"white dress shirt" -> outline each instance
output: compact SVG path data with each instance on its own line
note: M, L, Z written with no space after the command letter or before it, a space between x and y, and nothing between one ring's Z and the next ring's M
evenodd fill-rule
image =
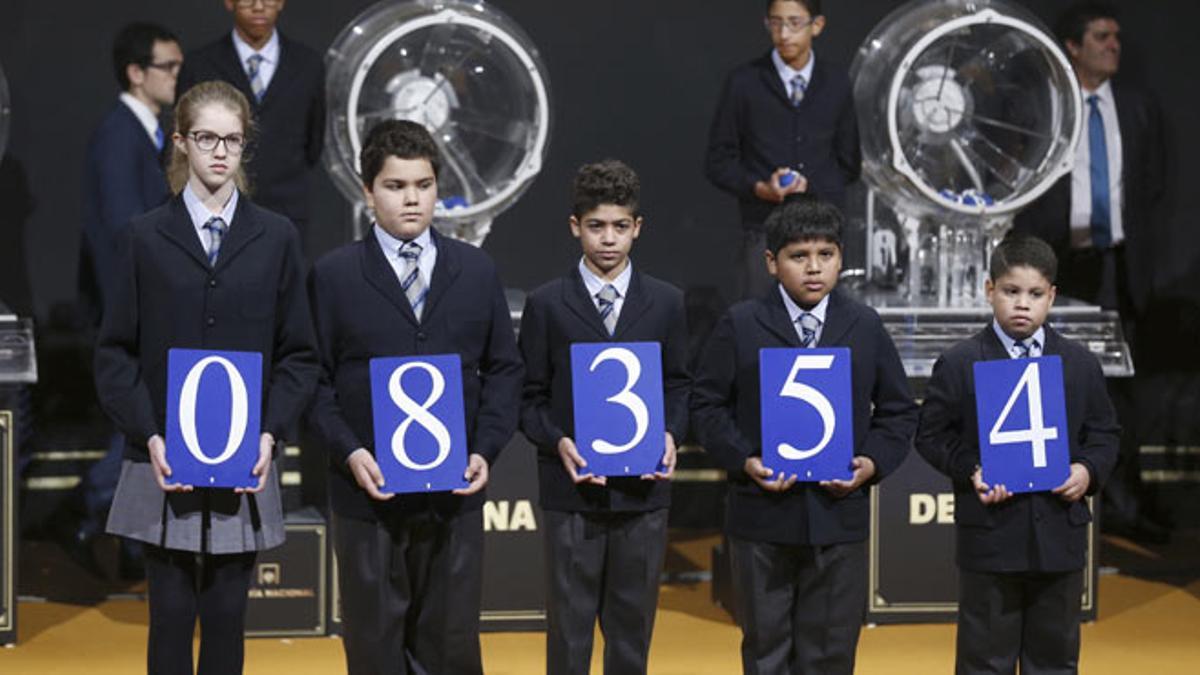
M829 299L828 294L815 306L810 310L805 310L793 301L784 288L782 284L777 285L792 324L799 338L803 342L803 331L798 319L805 313L810 314L817 318L819 323L810 347L816 347L820 340L826 320L826 315Z
M793 101L795 96L793 80L797 74L803 76L806 89L811 86L815 60L815 51L810 50L807 63L799 70L795 70L784 61L776 48L771 51L771 57L778 73L784 84L787 94Z
M147 105L127 92L122 92L118 99L132 111L146 131L152 143L157 147L159 142L156 137L156 133L160 126L157 118Z
M211 240L211 235L209 231L204 229L204 225L214 216L220 217L226 225L226 237L232 227L233 219L239 199L239 193L237 189L232 190L231 195L219 213L212 212L193 191L189 182L182 191L182 197L203 249L209 251Z
M399 282L403 285L406 262L400 257L399 252L401 248L406 242L393 236L388 233L376 223L372 229L386 260L392 268ZM437 247L428 227L419 236L412 240L422 248L417 259L418 273L426 289L430 288L432 275L437 257Z
M1084 117L1083 132L1076 151L1071 177L1071 207L1070 218L1072 247L1079 248L1091 246L1091 224L1092 199L1090 169L1090 145L1088 131L1090 105L1086 100L1094 93L1098 98L1098 106L1104 126L1108 165L1112 244L1118 244L1124 240L1123 223L1123 158L1119 121L1111 81L1106 81L1094 91L1082 90L1084 102L1083 113Z
M1035 358L1042 356L1045 343L1045 335L1044 326L1040 326L1037 331L1023 342L1029 346L1029 358ZM1016 340L1008 335L1000 326L997 322L993 320L992 325L995 332L1001 341L1010 358L1018 358L1022 357L1021 350L1015 346Z
M264 92L269 88L272 77L278 66L280 54L280 42L278 30L274 30L269 40L260 50L256 50L243 40L235 29L233 33L233 42L239 58L243 71L248 73L248 60L250 56L257 53L264 58L259 67L259 78L262 83Z
M628 259L624 270L612 282L602 279L586 266L582 256L579 263L579 270L590 298L600 312L598 295L606 285L612 284L618 293L618 297L614 302L613 310L614 322L618 320L625 299L627 295L632 273L632 261Z

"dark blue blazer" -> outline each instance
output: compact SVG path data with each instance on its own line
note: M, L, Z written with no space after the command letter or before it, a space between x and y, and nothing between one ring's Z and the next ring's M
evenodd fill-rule
M858 178L861 168L861 153L851 85L845 69L817 55L811 80L799 107L793 106L768 50L763 56L737 68L727 78L711 125L705 165L706 176L715 185L738 199L743 226L760 229L775 204L760 200L754 194L755 182L768 179L779 166L798 169L809 181L809 192L844 208L846 186Z
M980 462L973 371L974 362L1010 358L990 324L971 338L959 343L943 354L935 364L921 410L916 445L918 452L936 469L951 478L955 494L955 518L957 529L957 562L962 569L984 572L1066 571L1084 567L1087 541L1086 525L1092 519L1085 500L1069 503L1050 493L1029 493L1018 495L998 505L983 506L971 485L971 476ZM1110 473L1118 455L1119 429L1098 360L1084 348L1047 326L1043 355L1058 355L1062 358L1071 462L1086 465L1091 477L1088 494L1095 495Z
M1124 202L1122 216L1125 246L1125 277L1135 309L1144 310L1152 293L1156 269L1172 242L1159 212L1166 182L1166 154L1161 110L1156 100L1146 91L1134 85L1113 80L1113 93L1118 116L1122 148ZM1053 247L1059 259L1059 279L1063 282L1072 278L1070 251L1071 176L1068 172L1045 193L1017 215L1014 221L1014 230L1039 236ZM1085 120L1085 134L1081 142L1087 143Z
M169 202L135 219L121 238L114 290L105 310L95 354L95 377L100 403L127 439L126 457L148 462L147 438L164 432L168 349L175 348L247 351L262 353L264 382L262 429L281 440L308 404L319 374L310 314L304 286L304 262L294 226L284 218L257 206L242 195L214 268L210 263L181 197L175 196Z
M838 500L816 484L798 483L785 493L767 493L745 474L744 461L751 456L761 456L761 422L759 350L765 348L801 346L776 284L764 297L737 303L720 319L702 353L692 393L692 428L700 443L728 473L730 488L726 526L728 533L747 540L783 544L823 545L864 540L868 533L868 485ZM873 459L877 473L871 483L877 482L901 465L910 448L918 417L901 360L877 313L836 288L831 294L818 347L849 347L852 353L852 380L855 454Z
M222 80L238 88L250 101L257 130L246 153L249 162L245 163L255 201L303 225L309 218L309 170L319 162L322 150L325 119L324 86L324 67L320 57L315 51L281 34L279 62L261 102L256 102L243 66L238 57L231 33L217 40L188 54L179 77L177 90L181 95L196 83L212 80Z
M131 220L166 201L169 193L161 155L137 117L126 104L119 100L109 110L91 137L86 154L83 178L83 239L79 284L81 292L97 315L117 276L117 252L119 239Z
M657 342L661 344L666 430L681 444L687 430L689 378L687 367L687 325L682 292L676 287L633 269L629 287L613 336L609 336L576 266L564 276L540 287L527 298L521 323L520 346L526 367L521 416L521 430L537 448L541 507L548 509L568 511L645 511L669 506L670 482L642 480L636 477L609 477L606 487L572 483L563 466L556 447L560 438L574 436L570 346L577 342Z
M356 448L374 449L369 363L375 357L427 355L456 353L461 357L465 422L469 452L482 455L492 465L517 428L521 384L524 373L505 296L494 263L481 249L432 233L437 245L437 258L419 323L374 234L323 255L311 272L309 283L323 374L310 419L329 454L331 467L331 498L334 511L341 515L370 520L398 512L408 513L430 509L444 515L482 507L484 492L465 498L447 492L430 495L399 495L387 502L376 502L361 490L346 467L346 459Z

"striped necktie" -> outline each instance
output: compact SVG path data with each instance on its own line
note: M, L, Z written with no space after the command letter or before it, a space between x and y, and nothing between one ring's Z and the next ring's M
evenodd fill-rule
M804 98L807 85L807 79L802 75L798 74L791 79L792 92L791 90L791 102L794 107L798 107Z
M1014 343L1013 347L1016 353L1016 358L1031 358L1031 349L1033 342L1031 338L1028 343L1023 340L1019 340Z
M822 322L813 314L805 312L797 320L800 326L801 332L801 348L809 348L815 346L817 332Z
M619 294L616 288L611 284L606 284L596 296L601 319L605 328L610 336L614 334L616 325L618 318L615 308L615 301L619 298Z
M254 53L247 58L247 74L252 92L255 98L256 102L261 102L266 88L261 77L261 65L265 58L260 54Z
M222 241L228 229L227 225L220 216L214 216L207 221L202 227L209 232L209 244L207 252L209 262L211 266L215 267Z
M1089 175L1091 186L1091 213L1090 224L1093 246L1102 250L1112 245L1111 206L1110 180L1105 126L1099 106L1099 97L1093 93L1086 99L1089 107L1088 130L1089 152Z
M398 253L403 262L403 267L401 271L401 285L417 319L421 319L424 301L427 294L427 288L421 276L418 261L423 248L413 240L401 246Z

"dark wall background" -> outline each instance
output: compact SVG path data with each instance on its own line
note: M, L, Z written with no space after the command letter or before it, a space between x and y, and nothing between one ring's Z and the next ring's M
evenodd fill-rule
M768 47L759 0L701 3L678 0L586 2L496 0L495 4L515 18L535 41L551 74L555 128L545 169L520 203L499 218L485 246L498 261L506 285L529 289L566 269L579 254L566 228L569 182L578 164L608 156L625 159L642 173L647 226L634 254L641 266L692 290L723 287L730 277L730 248L736 244L737 221L734 201L706 183L701 168L709 119L725 72ZM0 4L0 56L13 96L12 138L0 171L0 298L43 323L75 298L81 168L87 137L117 93L109 62L110 38L126 20L147 19L167 24L181 36L185 49L208 42L231 27L220 0L68 2L5 0ZM1125 77L1136 77L1158 93L1166 111L1171 149L1169 230L1178 244L1166 251L1155 283L1162 293L1192 300L1200 297L1200 235L1180 194L1200 179L1196 163L1182 161L1198 147L1192 112L1198 108L1196 86L1200 60L1190 51L1200 19L1200 6L1191 2L1124 2ZM819 56L848 64L869 29L899 3L882 0L826 1L828 28L817 44ZM281 30L323 51L343 25L370 3L363 0L291 0L281 16ZM313 177L316 213L308 247L319 252L346 240L348 207L320 170ZM1067 3L1059 0L1024 4L1050 19Z

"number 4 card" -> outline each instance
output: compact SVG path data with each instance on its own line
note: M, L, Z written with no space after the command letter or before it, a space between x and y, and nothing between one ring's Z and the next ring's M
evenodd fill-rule
M1062 363L1060 357L1052 355L1035 358L983 361L974 363L974 376L982 475L984 482L990 485L1002 484L1012 493L1047 491L1060 486L1069 476L1070 451L1067 431Z
M571 358L575 441L577 449L587 463L583 472L601 476L637 476L658 472L665 449L665 422L660 344L654 342L633 343L577 343L571 345Z
M847 347L814 349L786 348L763 348L759 353L762 448L762 461L766 467L795 476L801 482L814 482L837 479L848 480L852 478L851 464L853 453L853 410L851 390L851 352Z

